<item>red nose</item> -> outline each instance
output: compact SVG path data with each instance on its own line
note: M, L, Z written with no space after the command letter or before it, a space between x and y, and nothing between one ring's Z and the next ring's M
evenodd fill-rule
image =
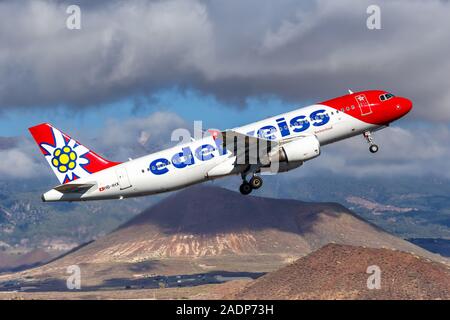
M411 110L413 106L412 101L406 98L400 97L399 97L397 101L397 109L403 113L404 115L411 111Z

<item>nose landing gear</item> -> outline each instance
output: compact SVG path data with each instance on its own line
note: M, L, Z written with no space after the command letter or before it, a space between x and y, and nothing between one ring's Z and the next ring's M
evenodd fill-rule
M363 135L366 140L369 144L369 150L371 153L375 153L378 152L379 148L378 145L376 145L370 131L367 131L363 133Z
M251 179L247 182L246 179L245 175L243 175L243 182L240 186L239 191L240 189L241 194L246 195L250 194L252 191L253 190L259 189L263 184L263 179L260 177L256 175L253 175Z
M375 144L371 145L370 144L369 151L372 153L376 153L379 149L379 147Z

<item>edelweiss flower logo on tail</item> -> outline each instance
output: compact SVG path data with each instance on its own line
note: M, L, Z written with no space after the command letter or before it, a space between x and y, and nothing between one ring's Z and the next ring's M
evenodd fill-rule
M52 128L52 132L55 140L55 145L44 143L39 144L46 152L45 157L52 167L59 180L65 183L90 174L83 166L88 164L89 160L83 157L90 151L87 148L79 144L74 140L70 138L67 140L59 130Z
M92 174L120 164L120 162L115 162L109 161L84 146L66 134L51 125L47 123L43 123L29 128L30 132L53 171L61 184L67 183L75 180L79 178L85 178Z
M76 165L77 155L69 146L65 146L65 147L61 149L59 148L55 150L53 154L52 165L57 168L59 172L64 173L75 168Z

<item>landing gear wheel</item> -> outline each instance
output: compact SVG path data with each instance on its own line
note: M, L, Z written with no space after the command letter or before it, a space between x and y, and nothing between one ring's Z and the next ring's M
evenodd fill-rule
M257 176L254 176L250 179L249 184L251 185L252 189L258 189L263 185L263 181L261 177Z
M252 192L252 188L251 184L247 182L244 182L241 184L239 189L242 195L247 195L251 193Z
M374 142L374 140L372 136L370 131L367 131L363 133L363 136L366 140L368 144L369 142L369 151L372 153L376 153L379 149L379 148Z
M376 153L379 149L379 147L375 144L371 145L370 145L369 149L371 153Z

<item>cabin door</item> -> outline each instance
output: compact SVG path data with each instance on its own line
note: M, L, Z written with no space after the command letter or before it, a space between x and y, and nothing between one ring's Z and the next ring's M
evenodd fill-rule
M131 187L131 184L125 167L121 167L123 168L118 168L116 171L116 176L117 174L118 181L120 188L120 190L123 190Z
M371 105L364 94L363 94L355 97L356 100L359 106L361 113L362 116L368 115L372 113Z

